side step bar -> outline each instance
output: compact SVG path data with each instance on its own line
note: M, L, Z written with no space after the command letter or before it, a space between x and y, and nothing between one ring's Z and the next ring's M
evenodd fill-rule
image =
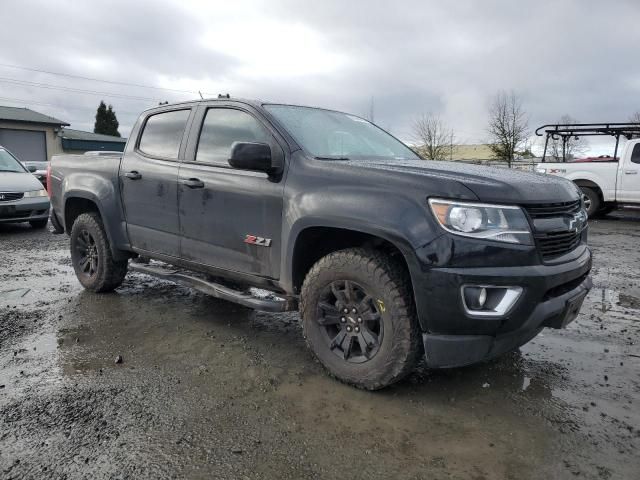
M176 270L173 270L130 262L129 267L129 271L135 271L187 286L194 289L217 298L236 303L255 310L270 312L283 312L297 309L297 300L292 297L260 298L253 296L248 293L235 290L219 284L207 281L197 277L180 273Z

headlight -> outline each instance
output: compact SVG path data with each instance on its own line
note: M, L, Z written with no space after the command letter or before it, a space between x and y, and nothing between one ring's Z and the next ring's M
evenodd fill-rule
M536 168L536 172L538 173L545 174L547 170L544 168Z
M437 221L446 230L454 234L469 237L516 244L533 245L529 224L521 207L462 202L440 199L429 199L429 204Z
M37 197L47 197L48 195L46 190L45 189L41 189L41 190L28 191L24 193L24 197L26 198Z

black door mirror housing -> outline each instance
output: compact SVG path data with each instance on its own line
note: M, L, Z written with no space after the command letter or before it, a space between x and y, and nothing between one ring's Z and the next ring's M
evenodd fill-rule
M272 162L271 147L267 143L249 142L233 142L231 149L231 155L228 161L231 166L238 169L265 172L270 175L277 174L279 169L275 167Z

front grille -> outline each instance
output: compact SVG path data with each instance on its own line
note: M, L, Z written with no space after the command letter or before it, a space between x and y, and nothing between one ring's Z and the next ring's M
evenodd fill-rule
M555 217L565 215L572 215L580 210L581 206L581 200L577 200L570 202L556 203L529 205L525 206L525 208L531 217L533 219Z
M581 232L573 231L568 232L551 232L543 234L535 234L534 236L538 244L542 256L544 260L549 260L560 256L570 252L576 248L581 243Z
M576 200L569 202L529 205L523 206L532 220L534 229L534 236L539 250L544 261L551 260L566 254L577 248L581 242L582 234L582 229L574 230L557 230L557 224L552 231L548 222L553 222L553 219L573 217L582 209L582 200Z
M23 192L0 192L0 201L11 201L18 200L23 198L24 194Z

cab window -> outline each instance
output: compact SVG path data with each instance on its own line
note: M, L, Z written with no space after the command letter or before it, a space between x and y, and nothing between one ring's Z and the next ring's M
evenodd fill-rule
M631 162L633 163L640 164L640 143L636 143L638 144L635 144L633 150L632 149Z
M186 125L191 110L178 110L155 114L150 116L147 120L140 138L138 149L143 153L150 156L174 160L178 158L179 151Z
M241 110L226 108L210 108L207 112L203 123L196 154L196 161L201 162L229 166L228 161L230 157L231 147L234 142L252 142L271 143L271 135L261 123L251 115Z

